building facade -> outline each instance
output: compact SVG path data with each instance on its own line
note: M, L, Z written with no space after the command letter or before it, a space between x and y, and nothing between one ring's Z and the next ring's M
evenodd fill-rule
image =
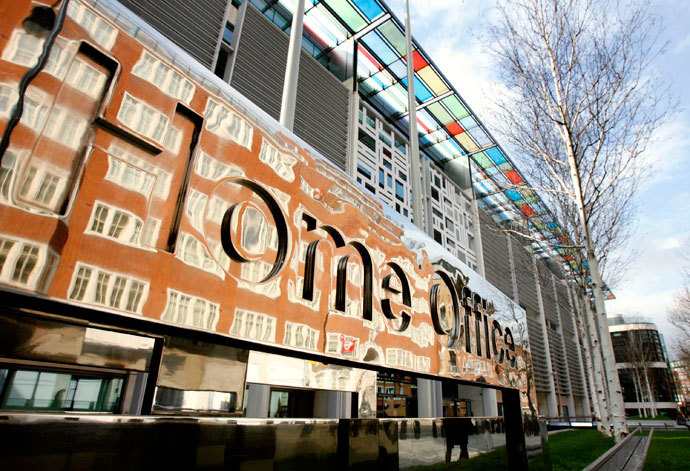
M671 362L671 369L675 383L676 401L678 407L686 419L688 416L688 402L690 398L690 379L689 368L687 362L681 361Z
M610 332L627 415L652 416L663 414L675 419L677 410L675 384L662 336L655 325L649 319L639 318L626 318L619 315L608 318Z
M581 307L559 266L559 254L503 229L519 223L556 235L555 222L483 125L416 42L414 55L419 113L423 221L412 221L411 175L402 71L401 24L383 2L317 2L307 11L298 82L294 135L277 126L291 14L283 2L207 0L190 12L188 2L72 2L57 9L58 34L37 33L26 25L32 6L4 6L0 112L5 132L0 179L0 276L4 298L1 408L10 410L89 411L124 414L204 413L261 418L422 418L508 415L515 390L522 410L547 417L591 417L586 341L578 319Z

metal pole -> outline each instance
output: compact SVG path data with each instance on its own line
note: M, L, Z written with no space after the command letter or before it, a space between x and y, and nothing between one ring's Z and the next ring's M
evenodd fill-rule
M409 137L409 159L411 170L412 210L413 221L419 228L423 227L422 210L422 202L420 172L419 149L416 113L416 101L414 87L414 76L413 55L410 28L409 1L405 0L405 31L407 63L408 99Z
M296 9L293 16L287 59L283 92L281 105L280 120L280 124L292 131L294 124L295 106L301 48L303 27L304 5L304 0L297 0L296 5Z

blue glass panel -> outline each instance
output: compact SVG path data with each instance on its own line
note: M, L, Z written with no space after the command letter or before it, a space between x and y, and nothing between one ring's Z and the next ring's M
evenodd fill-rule
M415 92L416 99L422 102L426 101L433 97L432 93L419 79L415 74L414 80ZM402 79L402 83L407 87L407 78L406 76Z
M492 147L492 148L485 151L489 157L493 160L496 165L500 165L506 163L506 158L498 147Z
M519 192L518 192L514 190L506 190L506 192L505 192L511 200L516 201L520 200L523 198L522 197Z
M477 125L476 121L470 116L468 116L460 120L461 125L462 125L465 130L468 130L477 126Z
M374 19L383 13L383 11L379 4L374 0L352 0L352 3L364 13L366 17L370 20Z
M362 42L386 65L394 62L399 59L398 55L388 46L376 31L372 31L362 38Z

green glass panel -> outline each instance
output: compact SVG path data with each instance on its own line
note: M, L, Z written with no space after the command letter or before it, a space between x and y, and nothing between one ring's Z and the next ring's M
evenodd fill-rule
M404 35L393 21L389 20L381 26L379 27L379 31L385 38L401 56L406 56L406 43Z
M339 17L354 31L358 31L368 24L361 15L345 0L327 0L326 2L336 14Z
M513 170L513 168L511 164L507 162L505 162L501 164L500 163L499 167L501 170L505 172Z
M485 169L493 166L493 163L484 152L479 152L473 156L476 161L478 162L481 167Z
M455 115L456 119L461 119L469 115L469 113L456 96L451 96L443 100L443 103L447 106L451 113Z
M346 37L350 36L346 30L339 21L335 19L335 18L326 8L323 4L319 3L315 8L323 15L326 20L330 23L331 27L335 28L341 36Z
M451 116L441 104L438 102L428 106L427 108L432 115L444 126L449 124L454 121L453 117Z

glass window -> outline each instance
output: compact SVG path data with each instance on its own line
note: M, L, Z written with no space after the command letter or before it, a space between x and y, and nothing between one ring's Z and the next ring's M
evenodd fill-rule
M415 377L386 373L379 373L377 376L377 417L418 417L417 389L417 382Z
M359 141L372 151L376 151L376 144L374 138L362 130L360 129L358 133L358 137Z
M78 374L44 371L38 371L14 369L0 369L0 375L4 380L3 395L0 399L0 408L4 409L27 410L70 410L104 412L115 412L119 410L121 394L124 382L122 377L95 377Z
M403 202L404 202L405 192L402 183L396 180L395 184L395 188L396 198Z

